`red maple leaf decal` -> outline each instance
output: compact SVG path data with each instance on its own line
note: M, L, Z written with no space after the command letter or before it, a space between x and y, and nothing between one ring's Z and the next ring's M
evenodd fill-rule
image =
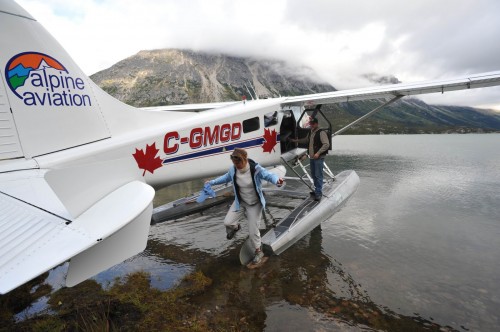
M146 170L153 174L156 169L162 166L162 160L155 155L160 151L156 147L154 142L152 145L146 145L145 153L141 148L140 150L136 148L136 152L133 155L137 163L139 168L144 170L143 175L144 177Z
M263 152L267 152L271 153L274 149L274 148L277 143L277 134L275 130L265 129L263 138L265 142L262 144Z

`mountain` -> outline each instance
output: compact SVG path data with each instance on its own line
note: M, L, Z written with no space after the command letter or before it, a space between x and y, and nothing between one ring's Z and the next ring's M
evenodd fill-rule
M236 57L222 54L215 54L174 49L141 51L135 55L121 61L109 68L92 75L91 79L103 89L115 97L128 104L139 107L237 100L241 100L243 95L250 100L257 95L261 98L283 96L289 96L334 91L334 87L320 79L312 69L302 66L294 66L278 60ZM474 132L485 132L500 131L500 115L493 112L466 107L429 105L418 99L412 98L403 98L349 130L345 134L416 133ZM323 109L332 120L335 129L339 129L381 104L380 100L365 101L325 105ZM372 73L364 77L377 84L400 83L395 76L383 76Z
M261 97L271 97L297 95L308 93L325 92L335 90L332 86L319 80L317 76L310 68L297 66L292 67L281 61L262 59L234 57L220 54L199 53L188 50L164 49L162 50L142 51L137 54L119 62L110 68L92 75L91 79L103 89L125 103L139 107L178 104L239 100L244 96L249 100L256 94Z

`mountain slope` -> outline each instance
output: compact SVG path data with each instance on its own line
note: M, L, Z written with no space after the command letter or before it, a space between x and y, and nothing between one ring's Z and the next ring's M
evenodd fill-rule
M430 105L416 98L405 98L392 104L344 133L349 134L368 134L391 133L409 134L426 133L444 133L457 132L461 133L476 132L493 132L500 131L500 115L492 112L479 111L471 107ZM325 105L325 109L332 122L335 131L339 129L380 105L384 101L378 100L369 100L359 102L341 103L333 105Z

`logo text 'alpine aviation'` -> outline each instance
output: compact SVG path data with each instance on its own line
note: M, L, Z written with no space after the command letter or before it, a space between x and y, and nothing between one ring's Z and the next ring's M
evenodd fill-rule
M28 106L72 106L76 107L87 106L92 106L90 95L86 93L84 80L79 77L73 77L63 65L59 61L48 55L36 52L24 52L16 55L10 59L6 66L5 73L8 86L17 97L23 100L24 104Z

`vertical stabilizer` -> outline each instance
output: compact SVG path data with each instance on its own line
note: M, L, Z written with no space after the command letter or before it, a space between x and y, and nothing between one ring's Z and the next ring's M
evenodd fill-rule
M30 158L108 138L110 134L91 86L91 82L59 44L42 26L14 2L2 0L0 7L0 69L2 80L0 90L0 122L9 126L7 135L13 135L8 143L14 148L17 143L19 148L9 149L5 147L0 148L0 153L4 151L3 159L23 156Z

